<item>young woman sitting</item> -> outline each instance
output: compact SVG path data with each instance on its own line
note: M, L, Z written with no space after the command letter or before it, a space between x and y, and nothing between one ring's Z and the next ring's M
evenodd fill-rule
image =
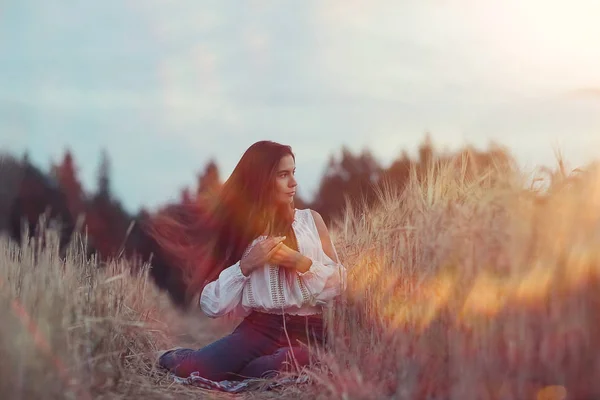
M323 307L345 290L346 269L340 262L324 221L318 213L309 209L296 209L293 201L297 186L295 175L295 156L290 147L269 141L261 141L250 146L243 155L229 178L218 192L208 214L214 229L214 239L209 246L200 242L188 247L197 250L202 247L204 256L188 256L191 278L199 294L199 305L204 313L214 318L226 315L244 317L232 333L200 349L179 348L167 351L159 359L158 364L180 377L188 377L193 371L206 379L217 381L264 377L270 372L287 370L295 365L304 366L310 363L309 349L325 345L325 338L322 314ZM174 230L157 227L153 231L158 243L174 252L180 239ZM170 220L163 218L161 224L168 224Z

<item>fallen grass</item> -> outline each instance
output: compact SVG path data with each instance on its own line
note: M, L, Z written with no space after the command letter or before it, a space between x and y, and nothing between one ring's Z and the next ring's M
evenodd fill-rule
M414 174L403 192L386 187L374 208L350 208L332 230L340 257L349 270L347 293L326 310L331 346L318 369L303 372L310 375L313 385L244 394L250 398L542 399L600 399L600 320L600 169L593 165L577 174L566 174L561 162L540 187L527 187L524 177L505 165L472 174L463 168L464 159L432 167L424 177ZM237 321L209 320L198 313L182 315L172 308L164 294L158 293L144 269L133 273L126 262L114 262L100 269L94 261L84 261L75 245L66 260L59 260L50 233L44 249L35 241L18 246L5 240L0 242L0 320L3 328L0 337L0 392L11 398L147 398L232 397L177 385L154 367L157 352L176 345L202 346L230 331Z

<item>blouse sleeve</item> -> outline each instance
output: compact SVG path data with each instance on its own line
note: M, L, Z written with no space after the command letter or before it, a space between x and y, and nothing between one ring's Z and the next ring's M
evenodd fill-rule
M302 273L298 272L304 284L311 294L312 302L318 304L322 304L332 299L342 293L346 288L346 277L347 275L346 268L338 261L333 260L321 249L317 257L307 257L312 260L312 264L308 271ZM334 246L335 260L339 260Z
M242 294L244 286L249 278L241 272L240 264L239 262L221 271L217 280L211 282L205 286L201 294L200 301L200 306L204 313L213 318L232 313L236 314L243 313L242 306Z

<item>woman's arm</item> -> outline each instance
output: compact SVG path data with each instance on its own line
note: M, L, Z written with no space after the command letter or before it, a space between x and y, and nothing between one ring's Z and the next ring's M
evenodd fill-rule
M242 256L240 261L222 271L219 276L218 279L206 285L201 294L200 305L203 311L210 317L219 317L237 310L241 307L242 295L244 287L248 281L253 270L263 265L280 246L285 237L273 237L258 243L253 242L247 247Z
M347 272L345 267L341 264L324 220L318 212L311 210L312 215L321 243L322 253L320 258L314 258L307 257L310 261L310 266L305 270L298 270L298 273L308 289L312 294L314 301L319 302L325 302L330 300L343 292L346 288L346 282Z
M228 314L235 310L241 303L243 288L249 278L243 274L240 268L240 262L237 263L225 269L220 273L218 278L205 286L200 297L200 306L203 312L210 317L213 318Z
M310 294L310 303L313 304L328 301L342 292L346 287L346 269L340 262L325 223L318 212L311 210L315 234L318 234L321 245L319 251L313 256L304 255L284 245L275 254L272 258L272 261L287 268L295 269L305 287Z
M285 267L294 269L302 274L308 271L312 265L313 260L297 251L290 248L282 244L276 251L271 253L267 258L272 262L281 265ZM319 213L313 210L310 210L312 214L324 254L332 261L339 264L339 260L326 225L323 219Z
M336 263L339 263L339 260L328 230L326 225L321 215L317 211L311 210L312 215L320 238L323 250L330 259Z

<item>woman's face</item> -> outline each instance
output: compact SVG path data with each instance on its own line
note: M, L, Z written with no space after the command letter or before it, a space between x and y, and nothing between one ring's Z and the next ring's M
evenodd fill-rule
M282 157L278 165L275 176L275 201L279 204L287 204L291 203L296 192L297 183L295 177L295 164L294 159L291 155L287 155Z

